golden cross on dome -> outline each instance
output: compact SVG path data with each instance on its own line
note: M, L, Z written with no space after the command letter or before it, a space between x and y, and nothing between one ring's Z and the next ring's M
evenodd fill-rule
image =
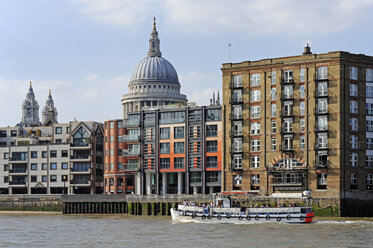
M153 30L157 29L156 28L156 19L154 15L153 20Z

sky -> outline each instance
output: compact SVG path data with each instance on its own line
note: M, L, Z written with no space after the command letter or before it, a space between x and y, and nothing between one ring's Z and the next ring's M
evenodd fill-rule
M158 30L163 57L172 63L178 73L181 86L181 93L186 94L189 100L201 105L208 105L213 92L221 91L221 63L248 61L278 57L300 55L306 43L310 44L313 53L326 53L332 51L345 51L373 56L373 0L185 0L0 0L0 126L15 126L21 119L21 105L27 93L30 80L40 107L40 116L50 88L57 109L59 122L68 122L75 119L81 121L103 121L122 118L122 110L121 101L122 95L128 93L128 85L132 73L138 62L146 56L154 16L156 16Z

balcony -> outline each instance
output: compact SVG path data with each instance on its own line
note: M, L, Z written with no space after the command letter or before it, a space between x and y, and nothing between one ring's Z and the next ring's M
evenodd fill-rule
M230 120L233 121L242 121L243 119L243 118L242 114L230 114Z
M23 158L17 157L10 157L8 158L9 164L18 164L27 162L27 157L21 157Z
M294 135L294 131L293 128L289 129L284 129L286 128L282 129L281 133L282 135L286 135L290 136Z
M292 94L282 94L280 99L282 100L280 101L294 101L294 95Z
M315 144L315 150L328 150L328 144L326 143L318 143L320 144Z
M91 186L92 181L90 180L70 180L70 186Z
M294 147L292 146L282 146L281 149L282 152L294 152Z
M283 111L281 114L281 118L294 118L294 114L293 111Z
M328 108L315 108L314 113L315 111L315 115L328 115Z
M89 155L74 155L69 157L71 158L69 159L76 161L91 161L92 157Z
M230 104L233 105L238 105L243 104L243 102L242 97L240 98L234 98L230 99Z
M140 154L140 149L138 148L135 148L131 149L124 149L123 152L123 156L139 156Z
M314 165L315 169L327 169L328 167L328 163L326 162L315 162Z
M78 150L82 150L91 149L92 147L92 143L72 143L74 144L70 144L70 149Z
M242 89L243 87L242 81L238 81L234 82L230 82L230 89Z
M314 127L314 131L317 133L327 133L328 131L328 126L326 125L327 126L322 126L320 127L316 126Z
M123 135L123 141L139 141L140 139L140 135Z
M230 152L233 153L242 153L243 151L242 147L231 147Z
M70 173L73 174L91 174L92 172L92 168L81 168L83 169L79 168L70 168Z
M140 167L140 163L127 163L123 165L123 170L126 171L139 171Z
M232 134L229 136L233 137L238 136L242 136L243 135L242 130L231 130L230 134Z
M316 98L328 98L328 91L326 90L318 91L320 90L315 90L315 93L314 94Z
M140 124L140 119L127 119L129 120L124 120L123 126L128 127L135 126L139 126Z
M9 169L9 174L27 174L27 168L14 168L10 170Z
M9 181L9 186L16 187L26 187L27 184L26 181L20 181L16 180L18 181Z
M283 78L281 80L281 84L284 85L294 84L294 79L292 78L285 78L287 79Z

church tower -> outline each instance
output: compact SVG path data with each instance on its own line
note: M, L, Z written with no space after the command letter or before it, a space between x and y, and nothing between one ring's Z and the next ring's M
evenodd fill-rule
M48 98L42 111L42 122L44 126L50 125L56 123L57 123L57 117L58 113L56 108L55 108L53 99L51 94L51 90L49 90L49 93Z
M39 120L39 105L35 98L35 94L34 94L31 81L30 80L30 85L29 90L24 101L23 100L22 109L22 120L19 124L26 127L40 126L41 124Z

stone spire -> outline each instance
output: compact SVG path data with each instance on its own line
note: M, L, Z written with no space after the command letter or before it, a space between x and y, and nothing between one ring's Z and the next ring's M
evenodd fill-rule
M151 37L149 40L149 46L148 57L161 57L162 55L161 51L160 50L160 41L158 37L158 33L156 29L156 20L154 16L153 21L153 29L151 33Z
M219 92L218 90L217 95L216 105L220 106L220 99Z
M19 125L26 126L40 126L41 124L39 120L39 106L37 101L36 101L34 92L32 87L32 83L30 80L30 84L28 92L24 101L23 100L22 109L22 119Z
M43 125L49 125L55 123L57 123L57 119L58 113L56 108L55 108L53 99L51 94L51 90L49 90L49 95L42 112L42 119Z

